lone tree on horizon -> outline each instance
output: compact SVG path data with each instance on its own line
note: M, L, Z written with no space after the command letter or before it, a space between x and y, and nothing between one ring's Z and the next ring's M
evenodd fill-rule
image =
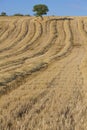
M6 12L1 12L1 16L7 16Z
M35 16L36 15L37 16L41 16L42 18L42 15L46 15L49 10L47 6L43 4L37 4L39 5L35 5L33 8L33 12L36 12Z

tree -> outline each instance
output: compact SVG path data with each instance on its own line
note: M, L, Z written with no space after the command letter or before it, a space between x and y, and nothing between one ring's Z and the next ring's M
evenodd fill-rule
M5 12L3 12L2 11L1 16L7 16Z
M35 5L33 8L33 12L36 12L35 16L36 15L37 16L41 16L42 18L42 15L46 15L49 10L47 6L43 4L37 4L39 5Z
M24 16L31 16L29 14L25 14Z
M18 14L14 14L14 16L23 16L23 14L17 13Z

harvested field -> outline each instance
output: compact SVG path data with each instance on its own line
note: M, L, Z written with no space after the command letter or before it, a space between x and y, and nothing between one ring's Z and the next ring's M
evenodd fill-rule
M0 17L0 130L87 130L87 17L43 17L43 19L34 17Z

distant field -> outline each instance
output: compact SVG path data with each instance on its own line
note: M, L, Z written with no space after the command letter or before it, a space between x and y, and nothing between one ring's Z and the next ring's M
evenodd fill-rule
M0 130L87 130L87 17L43 17L43 19L36 17L19 17L13 16L15 17L0 17Z

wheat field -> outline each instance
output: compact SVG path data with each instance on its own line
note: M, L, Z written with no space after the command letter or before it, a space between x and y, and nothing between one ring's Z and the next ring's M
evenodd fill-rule
M87 17L61 17L47 16L42 18L36 17L0 17L0 130L87 130Z

